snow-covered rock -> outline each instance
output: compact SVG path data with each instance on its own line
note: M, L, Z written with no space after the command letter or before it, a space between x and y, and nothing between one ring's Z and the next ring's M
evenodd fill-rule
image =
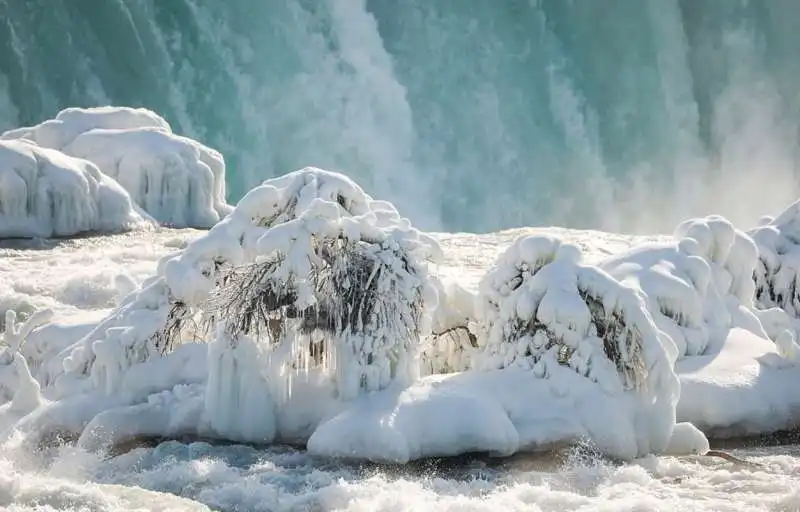
M136 207L127 192L112 179L103 174L94 164L85 160L70 157L55 150L40 147L28 140L0 140L0 237L39 237L68 236L86 232L118 232L151 225L150 218Z
M668 334L674 345L673 360L707 353L719 347L731 328L738 327L748 330L761 337L768 338L771 333L765 330L754 302L754 289L753 274L759 254L753 240L722 217L711 216L706 218L688 220L675 229L675 242L640 246L602 262L600 266L617 279L643 290L647 298L648 307L660 330Z
M217 416L254 413L246 410L251 400L229 394L255 384L255 375L263 375L277 406L288 403L296 385L308 386L309 378L323 377L317 388L332 400L348 400L363 392L387 388L391 384L409 385L419 373L419 338L430 331L431 315L437 304L437 291L426 271L426 261L440 257L438 243L415 229L389 203L374 200L347 177L311 167L268 181L247 194L232 213L203 236L158 263L158 273L124 299L117 309L80 341L63 353L63 374L47 376L57 382L59 397L95 389L109 395L125 392L126 378L137 366L169 354L171 349L192 338L216 339L209 349L207 407L204 416L216 434L243 440L251 434L264 442L266 424L231 432ZM246 354L264 353L262 357L244 357L240 344L257 343L258 348ZM282 319L280 333L271 332L273 317ZM262 308L262 317L249 312L252 305Z
M570 394L579 390L564 380L564 368L582 377L612 403L624 395L636 404L627 408L628 416L621 413L616 421L627 423L636 434L635 455L665 449L675 422L675 407L679 393L679 385L666 349L667 344L647 309L644 295L635 288L624 286L599 268L581 263L581 253L577 247L547 236L527 236L519 239L502 255L480 284L477 314L477 337L481 352L476 361L475 367L485 370L521 369L550 384L556 394Z
M136 203L162 224L178 227L209 228L233 209L225 201L225 162L220 153L194 140L174 134L166 120L148 109L109 106L88 108L70 108L62 111L54 118L35 126L6 131L0 139L26 139L36 142L40 146L58 150L68 155L88 160L97 165L102 172L118 181Z

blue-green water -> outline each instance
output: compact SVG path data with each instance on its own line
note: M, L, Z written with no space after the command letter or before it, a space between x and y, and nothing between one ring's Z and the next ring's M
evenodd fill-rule
M773 213L800 192L797 181L800 61L795 55L800 39L800 3L787 0L0 0L0 129L39 122L65 107L115 103L148 107L162 113L176 129L220 149L228 160L230 201L265 178L309 164L346 171L374 195L392 200L422 228L481 231L526 224L554 223L619 230L666 230L687 215L720 211L739 223L753 223L761 213Z

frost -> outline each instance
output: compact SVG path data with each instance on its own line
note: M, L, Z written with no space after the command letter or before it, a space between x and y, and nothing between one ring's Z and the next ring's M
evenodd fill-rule
M506 251L480 284L481 304L478 315L478 340L483 350L479 367L500 369L513 366L530 369L543 376L547 376L547 367L554 364L567 365L580 374L598 383L609 392L646 387L649 368L653 364L661 346L656 329L644 306L643 297L631 288L626 288L598 268L581 264L579 248L542 235L521 238Z
M210 309L213 320L222 320L233 344L242 336L250 336L274 348L274 354L280 354L279 373L290 378L293 373L318 368L333 379L339 398L348 400L362 392L384 389L394 382L411 383L418 373L418 341L430 328L430 312L436 307L437 293L428 276L425 261L439 254L438 245L416 230L388 204L374 201L343 176L315 169L306 169L256 188L240 204L261 232L251 249L254 262L229 268L221 277L222 283L213 294ZM288 381L284 388L289 391L292 385Z
M621 438L614 436L605 439L611 452L633 454L661 450L667 443L675 422L675 410L680 388L666 349L666 343L647 309L644 295L635 288L625 286L599 268L582 264L579 248L549 236L525 236L517 240L502 255L480 283L476 330L481 353L476 357L475 367L485 371L502 371L523 370L549 384L554 400L560 400L578 393L575 383L564 375L565 368L602 390L609 403L624 395L636 403L629 411L631 424L645 422L636 431L635 445L622 449ZM603 428L593 419L584 423L586 430L599 432Z

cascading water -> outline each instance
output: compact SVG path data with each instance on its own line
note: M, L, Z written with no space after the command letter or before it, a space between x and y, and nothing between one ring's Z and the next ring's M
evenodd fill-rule
M65 107L114 103L148 107L165 115L177 130L222 150L230 166L230 201L263 179L307 165L345 170L375 196L390 199L422 228L483 231L525 224L559 224L629 231L669 230L685 216L718 212L747 227L763 213L774 213L800 193L798 181L800 104L800 61L793 57L800 39L793 22L800 17L800 4L791 0L607 0L601 3L566 0L505 0L501 2L458 2L419 0L169 0L0 0L0 129L39 122Z

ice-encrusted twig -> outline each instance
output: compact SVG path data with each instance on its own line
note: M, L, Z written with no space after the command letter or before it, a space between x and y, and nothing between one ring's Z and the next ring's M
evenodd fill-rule
M17 413L26 413L36 408L42 401L40 385L32 375L24 355L22 349L29 336L34 330L50 321L53 316L52 310L47 309L37 311L23 322L17 322L17 313L11 309L7 311L5 317L5 327L2 342L5 347L0 356L0 373L4 374L0 380L4 386L13 397L10 409Z

